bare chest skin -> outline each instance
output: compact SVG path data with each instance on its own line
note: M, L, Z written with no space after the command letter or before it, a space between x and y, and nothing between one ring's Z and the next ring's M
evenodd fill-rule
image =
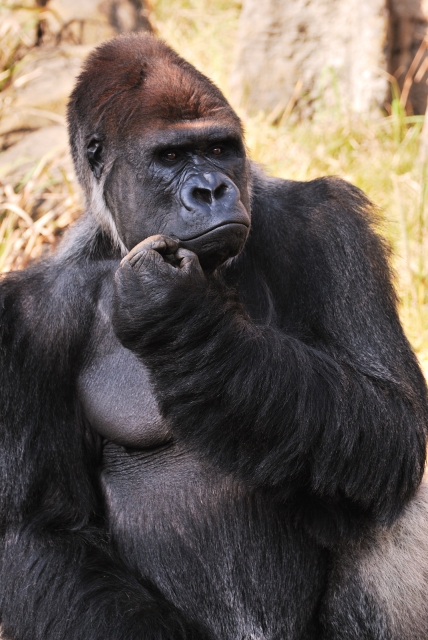
M152 391L147 370L137 357L130 351L122 346L115 335L111 323L111 296L106 292L99 301L92 348L93 355L81 373L78 380L78 395L86 418L94 430L105 439L128 448L143 449L162 445L171 439L170 431L161 416L156 400Z

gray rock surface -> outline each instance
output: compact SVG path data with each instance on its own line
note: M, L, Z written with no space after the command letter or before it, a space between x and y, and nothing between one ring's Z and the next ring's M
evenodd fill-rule
M151 30L146 3L142 0L47 0L47 16L42 25L43 41L66 42L73 44L96 44L103 40L118 34L123 33L144 30Z
M382 101L387 89L387 83L378 70L387 66L383 50L386 37L385 0L267 0L262 3L257 0L244 0L239 29L237 51L231 80L232 90L237 99L248 103L252 108L272 110L282 105L285 110L292 100L299 99L307 104L321 98L328 103L344 102L358 112L368 111Z
M415 53L415 45L397 51L393 21L403 30L405 21L411 25L412 43L416 42L426 31L425 19L428 0L390 0L353 0L244 0L240 20L237 48L231 80L231 88L235 99L253 110L269 110L279 114L289 111L297 102L301 111L310 113L317 103L367 113L383 105L389 94L387 72L395 71L402 63L404 71L408 68ZM426 102L426 83L420 81L420 86ZM425 110L422 98L420 109Z
M11 146L5 151L0 154L0 178L7 175L22 175L39 159L46 156L56 156L60 154L64 154L64 159L61 165L66 169L72 172L72 161L68 149L68 137L66 127L58 125L44 127L28 134L19 142Z
M62 123L64 119L67 101L84 59L91 50L91 46L62 46L54 49L34 48L22 62L19 72L15 74L12 86L3 93L3 107L0 122L0 136L12 130L27 129L34 129L54 123Z

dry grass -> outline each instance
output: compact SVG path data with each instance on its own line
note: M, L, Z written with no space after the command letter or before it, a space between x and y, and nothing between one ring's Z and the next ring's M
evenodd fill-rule
M422 118L407 118L398 96L391 108L391 116L364 120L345 113L340 104L325 109L320 105L313 122L293 122L293 115L273 125L275 114L248 115L242 108L237 107L246 125L248 147L253 158L274 175L300 180L307 180L326 174L344 177L360 187L380 206L384 217L383 231L391 242L395 253L394 264L401 303L401 314L408 336L422 360L426 360L428 370L428 273L427 169L417 161ZM0 178L0 269L22 268L32 259L44 254L56 241L62 230L80 212L79 192L72 177L66 173L64 160L60 158L42 159L23 180L12 182ZM160 36L173 46L177 51L213 79L228 96L227 81L231 64L240 3L227 0L155 0L153 21ZM0 89L13 81L13 74L21 58L32 44L31 33L34 11L26 11L7 1L0 6L0 32L7 35L8 49L0 57Z
M7 176L7 166L0 167L0 271L24 268L29 262L50 252L57 242L63 230L81 211L82 205L79 191L73 177L67 169L69 164L64 153L53 154L40 158L23 176L20 172L13 177ZM15 75L35 45L37 24L44 14L43 9L36 7L33 0L24 0L20 2L6 0L0 4L0 118L9 105L7 91L13 84Z
M35 45L36 31L36 27L41 15L43 15L43 9L36 7L34 0L24 0L17 2L10 0L5 0L0 3L0 90L2 90L10 84L14 73L19 69L20 64L25 55Z
M49 253L55 246L63 231L82 211L81 197L73 178L64 168L66 164L64 156L53 159L48 156L40 159L20 181L14 184L0 178L0 272L24 268L31 261Z

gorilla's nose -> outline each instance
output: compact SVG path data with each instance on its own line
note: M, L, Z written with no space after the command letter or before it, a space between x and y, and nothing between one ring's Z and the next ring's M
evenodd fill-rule
M191 210L205 208L206 205L211 206L218 204L232 206L232 207L239 201L239 191L233 182L223 174L214 172L195 175L188 179L182 189L181 194L181 200L186 209Z

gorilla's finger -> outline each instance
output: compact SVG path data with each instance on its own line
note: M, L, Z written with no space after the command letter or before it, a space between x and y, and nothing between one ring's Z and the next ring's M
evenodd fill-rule
M165 235L158 234L158 235L151 236L145 239L134 247L131 250L123 259L121 263L128 261L132 264L135 256L145 251L153 250L160 254L174 254L177 250L179 242Z
M187 257L190 258L195 259L197 258L197 254L192 251L191 250L180 247L178 249L175 254L178 259Z
M148 248L142 248L142 249L134 253L132 257L126 261L134 268L140 268L143 263L150 264L150 261L154 263L163 263L164 261L160 253L154 249ZM123 260L121 264L124 262Z
M203 276L203 271L198 258L197 254L189 250L183 248L179 248L175 255L180 262L180 270L185 272L194 271L199 271Z

